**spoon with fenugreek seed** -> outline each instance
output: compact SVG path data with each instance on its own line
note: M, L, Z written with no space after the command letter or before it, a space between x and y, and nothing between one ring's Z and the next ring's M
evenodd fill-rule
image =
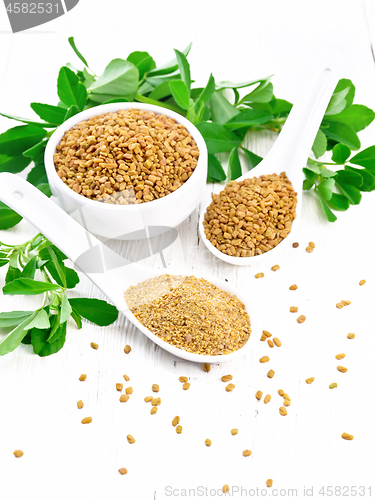
M103 244L35 187L22 178L10 173L0 173L0 199L27 220L57 247L84 273L89 277L117 308L122 313L150 339L162 348L179 357L195 362L206 363L226 361L247 351L251 331L248 310L249 298L243 293L235 289L225 282L217 279L208 281L203 278L167 275L162 271L145 267L126 260Z
M202 207L199 228L202 239L208 249L217 257L230 264L239 265L258 264L270 256L275 257L276 252L286 248L295 236L302 209L303 168L306 164L310 152L318 131L329 102L340 76L342 64L340 54L323 53L315 63L311 71L301 86L301 91L277 140L268 155L254 168L234 181L229 182L220 193L212 195L212 200ZM230 128L231 120L225 125Z

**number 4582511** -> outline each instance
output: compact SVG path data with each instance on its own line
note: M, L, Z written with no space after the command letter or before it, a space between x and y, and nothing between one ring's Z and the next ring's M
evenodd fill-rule
M57 2L56 4L40 2L38 3L23 3L9 3L6 7L6 11L10 13L17 14L21 13L26 14L42 14L46 13L48 14L55 13L59 13L59 5Z

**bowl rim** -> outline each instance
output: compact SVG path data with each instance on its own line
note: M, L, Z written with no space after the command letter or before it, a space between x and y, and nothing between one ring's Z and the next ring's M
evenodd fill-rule
M181 115L173 111L163 107L145 103L131 102L117 102L115 103L103 104L81 111L58 126L49 139L45 150L44 159L47 176L50 183L56 181L61 185L57 188L62 191L64 197L69 197L77 203L81 205L90 203L94 203L96 208L101 208L108 211L117 210L138 210L149 206L152 202L152 207L159 208L164 204L175 201L189 189L189 181L193 178L198 179L194 175L205 168L207 174L207 161L208 156L206 144L201 134L194 124ZM157 114L163 114L169 118L174 118L177 123L184 125L197 144L200 153L197 165L191 177L181 186L173 192L168 195L150 202L130 205L121 205L101 203L96 200L90 199L77 193L67 186L58 176L54 165L53 158L57 145L61 140L65 132L82 121L107 112L114 113L121 110L132 108L147 111L151 111Z

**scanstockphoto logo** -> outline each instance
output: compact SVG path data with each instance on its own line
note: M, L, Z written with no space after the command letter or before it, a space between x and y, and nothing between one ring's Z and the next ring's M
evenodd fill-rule
M13 0L3 0L4 4L10 23L13 34L14 33L20 32L46 23L64 15L75 7L79 2L79 0L63 0L41 1L33 2L35 1L25 0L21 2Z

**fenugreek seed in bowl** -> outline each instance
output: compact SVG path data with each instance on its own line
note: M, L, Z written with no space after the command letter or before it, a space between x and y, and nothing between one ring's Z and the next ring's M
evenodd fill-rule
M250 320L244 305L236 296L217 287L204 279L191 276L179 276L163 275L130 287L124 294L127 305L139 322L161 339L173 346L191 353L205 355L225 355L241 349L248 341L251 333Z

